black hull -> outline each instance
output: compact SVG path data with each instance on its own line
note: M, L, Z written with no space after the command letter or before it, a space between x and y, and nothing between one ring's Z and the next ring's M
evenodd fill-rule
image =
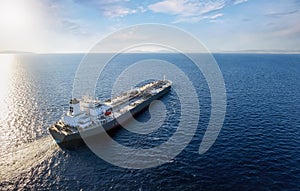
M170 86L165 89L157 94L149 98L135 107L129 111L125 113L116 119L113 120L103 125L103 127L107 133L120 127L120 124L129 120L131 116L135 116L137 115L146 109L150 105L152 101L160 99L160 98L170 90L171 86ZM62 149L72 149L76 148L85 144L79 132L72 134L68 135L64 135L57 132L49 128L50 133L57 143ZM99 132L99 129L95 128L94 128L84 133L85 137L99 135L99 133L103 133L104 132Z

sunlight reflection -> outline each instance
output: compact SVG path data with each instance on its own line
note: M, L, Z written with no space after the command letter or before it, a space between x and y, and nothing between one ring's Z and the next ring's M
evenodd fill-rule
M6 118L9 112L9 108L8 100L10 95L12 80L13 64L15 61L15 55L13 54L0 54L0 127L3 127L3 123L5 122L5 118Z
M12 71L12 66L15 59L15 55L13 54L0 54L0 100L1 100L6 97L9 91L10 85L11 80L10 79Z

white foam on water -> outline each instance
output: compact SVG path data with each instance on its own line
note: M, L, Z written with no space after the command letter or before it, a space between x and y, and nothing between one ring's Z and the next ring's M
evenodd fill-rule
M49 135L47 137L37 140L31 143L25 144L21 146L8 151L7 152L8 154L1 156L0 161L0 181L10 179L36 166L48 158L54 156L52 155L60 149Z

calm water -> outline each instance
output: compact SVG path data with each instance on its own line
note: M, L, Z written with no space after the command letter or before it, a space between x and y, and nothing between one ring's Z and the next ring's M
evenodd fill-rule
M193 82L201 102L201 110L200 121L196 133L191 142L182 153L168 163L154 168L139 170L125 169L111 165L99 158L86 147L73 151L62 151L54 143L47 130L48 126L57 120L68 107L68 101L71 97L72 85L77 67L81 60L83 55L77 54L60 54L56 55L25 55L21 56L5 55L0 55L0 126L1 130L0 139L0 149L1 153L0 166L0 190L25 189L52 190L58 189L81 190L234 190L300 190L300 55L290 55L216 54L215 57L223 74L227 91L228 106L224 124L217 140L211 149L203 155L198 155L198 149L207 125L210 114L210 96L208 87L202 75L196 72L194 67L188 64L187 60L178 55L169 54L153 55L127 55L122 58L122 63L115 61L112 69L104 80L112 76L116 77L123 69L139 59L160 58L174 63L184 71ZM124 129L118 130L112 138L127 146L148 147L155 146L167 140L174 132L178 123L179 107L176 93L173 91L161 100L167 105L168 113L168 120L161 128L149 137L145 136L134 136ZM108 89L97 89L97 95L102 99L110 94ZM149 112L139 115L138 120L143 121L149 119Z

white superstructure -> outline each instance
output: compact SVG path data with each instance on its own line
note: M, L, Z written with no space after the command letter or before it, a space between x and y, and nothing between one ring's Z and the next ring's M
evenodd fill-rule
M108 105L102 103L101 104L99 100L95 100L88 97L84 97L84 98L79 100L79 99L74 98L70 100L70 107L68 111L63 115L61 121L65 124L70 126L79 128L84 129L90 126L92 126L98 124L102 124L107 122L113 119L112 114L112 107Z

